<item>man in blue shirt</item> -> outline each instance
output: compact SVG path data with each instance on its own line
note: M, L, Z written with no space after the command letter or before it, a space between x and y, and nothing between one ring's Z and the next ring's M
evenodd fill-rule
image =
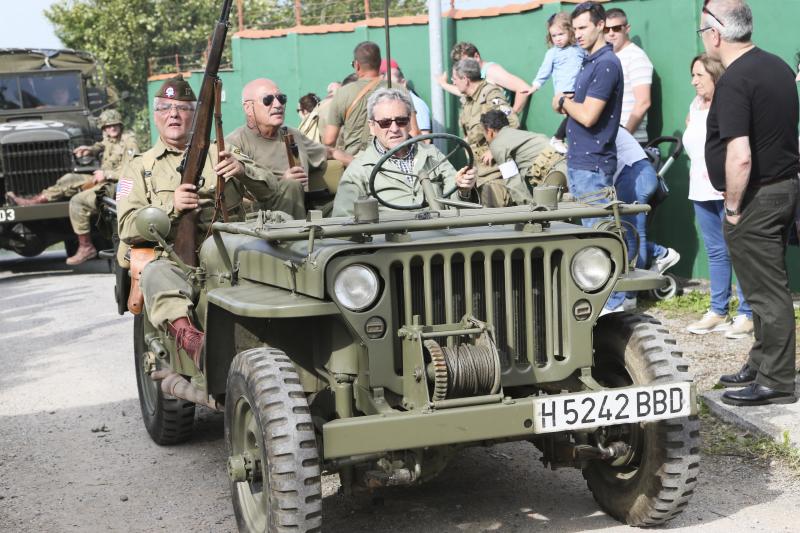
M615 141L619 127L624 87L624 79L621 64L613 51L613 47L605 42L604 33L606 15L603 7L596 2L583 2L576 7L571 16L577 42L586 52L586 57L576 80L574 95L560 93L555 95L552 108L568 117L567 130L568 150L567 157L569 191L578 197L605 187L612 187L617 161ZM606 310L621 310L624 294L613 293L606 305ZM583 218L582 225L590 227L599 219L593 218Z

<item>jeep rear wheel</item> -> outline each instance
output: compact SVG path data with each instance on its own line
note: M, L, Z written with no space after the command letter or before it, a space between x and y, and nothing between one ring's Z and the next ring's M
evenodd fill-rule
M147 361L147 355L148 350L145 342L146 326L146 318L144 314L134 316L134 351L138 394L144 424L153 441L160 445L168 445L177 444L188 440L192 437L195 409L195 404L184 400L168 396L161 390L160 382L154 382L147 372L146 366L152 363ZM158 363L156 359L154 369L158 369Z
M227 383L225 409L225 432L229 453L228 466L234 510L240 531L269 533L288 532L317 532L321 530L322 508L320 467L314 429L307 401L297 372L290 359L281 351L268 348L256 348L239 353L232 362Z
M630 445L630 452L626 458L613 464L599 460L590 461L583 473L592 494L603 510L618 520L634 526L649 526L661 524L680 514L689 502L694 491L699 471L699 421L696 415L689 417L622 426L622 441ZM595 363L594 376L601 384L611 387L690 381L693 377L675 342L661 324L652 317L625 313L613 313L599 319L594 332Z

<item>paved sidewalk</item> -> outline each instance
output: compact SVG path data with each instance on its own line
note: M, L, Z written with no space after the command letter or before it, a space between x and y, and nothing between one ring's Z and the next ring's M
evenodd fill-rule
M755 434L771 438L780 443L788 439L793 447L800 448L800 402L792 404L745 407L737 407L724 404L720 399L725 389L715 389L701 395L712 413L723 420ZM800 385L800 376L796 381Z

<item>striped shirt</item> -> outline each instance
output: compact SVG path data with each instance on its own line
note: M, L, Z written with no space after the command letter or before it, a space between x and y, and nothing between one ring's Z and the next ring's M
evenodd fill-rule
M633 42L630 42L616 54L621 63L624 77L624 89L621 120L621 125L625 126L628 122L630 115L634 108L635 102L633 88L640 85L652 85L653 65L644 51ZM640 142L648 141L647 130L647 113L633 135Z

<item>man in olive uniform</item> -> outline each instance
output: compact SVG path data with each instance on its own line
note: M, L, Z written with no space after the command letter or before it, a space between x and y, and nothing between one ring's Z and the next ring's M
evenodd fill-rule
M354 200L369 195L369 176L376 163L389 150L399 145L410 137L410 119L413 109L410 99L398 89L379 89L370 96L367 105L369 127L374 136L365 150L360 153L347 168L339 184L333 207L333 216L352 216ZM433 172L430 176L439 194L457 188L453 197L466 201L476 201L478 196L473 193L476 181L476 171L465 167L457 172L438 149L431 144L415 143L408 149L398 153L383 164L387 171L376 175L375 188L382 200L399 205L413 205L422 203L424 198L420 182L414 175L419 175L421 171Z
M322 135L323 144L335 148L341 128L344 152L355 155L367 147L370 139L370 130L367 123L366 103L370 95L377 89L387 87L386 81L380 77L381 52L378 46L373 42L365 41L356 46L352 64L358 80L343 86L336 91L321 120L326 125ZM412 106L411 125L411 135L419 135L415 114Z
M538 185L566 186L566 158L551 147L549 137L543 134L521 130L510 127L507 115L499 110L491 110L481 116L480 121L493 158L498 165L514 204L530 203L532 199L532 188Z
M32 198L19 198L10 191L7 196L18 205L25 206L70 199L69 214L72 227L78 238L79 246L77 252L66 260L67 265L77 265L95 257L97 252L92 243L90 233L90 222L92 215L97 213L97 195L99 190L117 182L119 171L123 163L139 151L135 136L124 131L120 113L115 110L106 110L100 115L98 122L103 134L103 140L89 146L80 146L73 151L76 157L92 156L102 158L101 168L97 170L90 176L85 174L71 173L64 175L53 185ZM113 185L109 192L113 191Z
M493 161L480 119L484 113L495 109L505 113L512 128L518 127L519 121L508 102L502 89L498 86L481 79L481 67L476 59L467 58L459 61L453 68L452 78L455 85L463 95L461 99L462 106L459 118L459 123L465 138L474 153L478 172L478 190L482 204L488 207L502 207L512 204L511 196L502 179L501 173Z
M214 198L218 175L225 178L224 198L230 221L243 220L241 184L235 178L247 175L250 179L262 178L265 171L245 158L234 158L227 152L217 154L216 145L211 146L201 175L203 182L200 188L192 184L182 184L178 168L187 145L196 102L195 94L183 78L179 76L165 81L154 98L154 122L160 137L151 149L136 156L123 167L117 189L119 235L122 241L133 246L145 244L146 239L137 232L135 221L139 210L152 205L165 211L172 222L172 230L166 240L173 242L180 217L187 212L199 208L200 212L196 235L198 247L202 244L214 212ZM169 260L163 250L156 248L156 259L142 269L140 284L149 320L156 327L165 329L176 338L177 343L198 365L204 334L195 328L190 319L196 290L176 264Z
M260 209L282 211L296 218L305 218L305 193L310 172L324 173L329 158L334 158L346 165L352 160L352 156L340 150L327 147L313 141L294 128L284 127L286 97L273 81L261 78L250 82L244 87L242 97L247 124L235 130L227 136L225 141L228 148L235 156L243 155L251 159L268 172L264 181L250 179L247 175L239 178L255 196ZM285 134L291 134L298 149L296 165L290 167L284 138Z

